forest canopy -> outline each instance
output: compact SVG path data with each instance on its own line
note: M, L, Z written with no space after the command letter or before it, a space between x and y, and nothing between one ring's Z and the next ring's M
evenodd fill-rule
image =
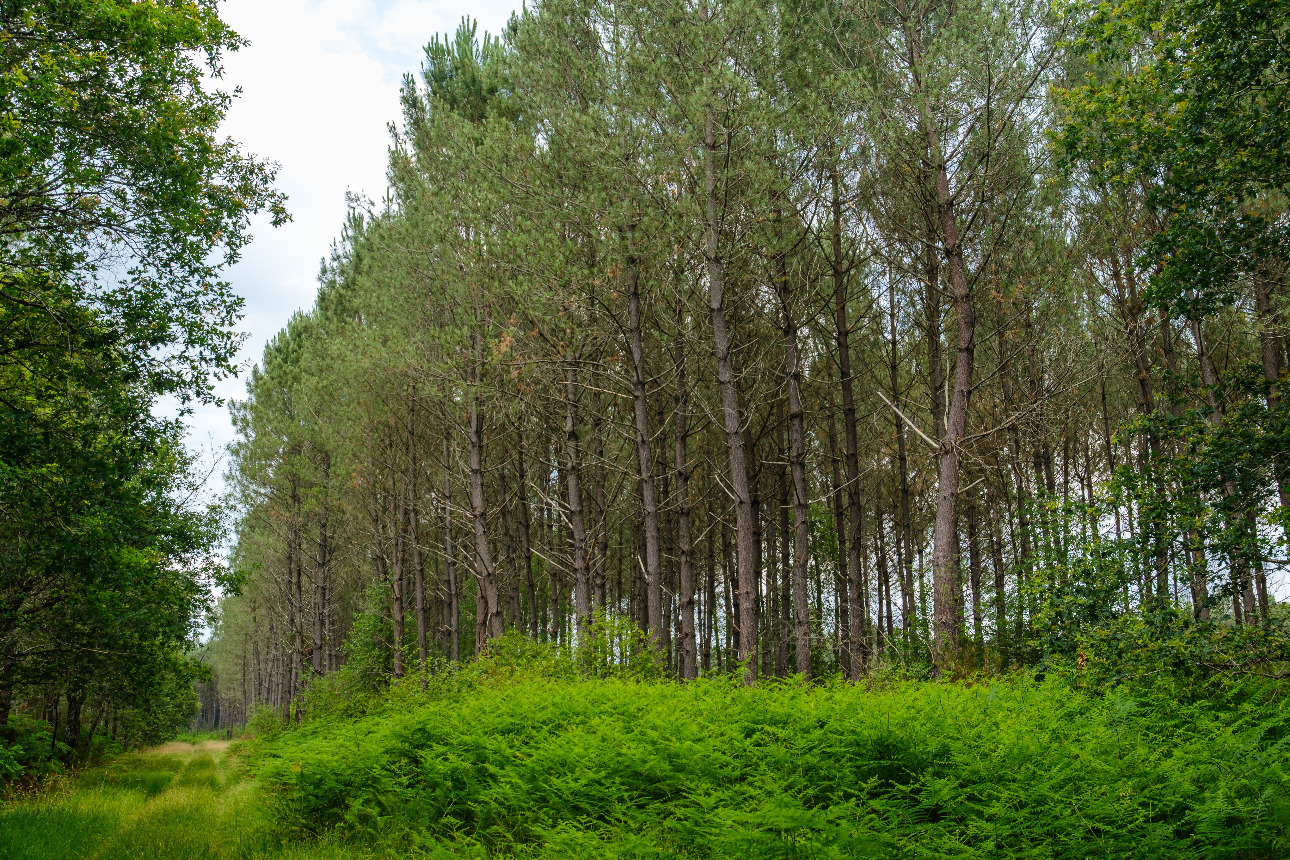
M1195 681L1236 673L1284 675L1287 642L1277 584L1287 562L1290 418L1286 410L1286 3L1191 1L1047 4L1028 0L692 3L543 0L516 14L497 38L470 22L428 45L420 75L407 75L390 150L388 195L378 206L358 198L321 276L316 306L295 316L268 347L235 411L236 593L222 601L204 720L238 722L259 706L296 719L331 689L357 693L477 656L507 633L555 645L591 674L653 672L680 679L730 672L752 684L761 676L941 676L1072 666L1101 684L1168 670Z

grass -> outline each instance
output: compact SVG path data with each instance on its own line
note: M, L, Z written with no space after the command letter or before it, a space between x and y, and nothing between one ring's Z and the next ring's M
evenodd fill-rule
M108 765L50 783L43 792L20 796L0 806L0 860L250 860L254 858L280 858L284 860L346 860L383 855L332 840L308 841L281 838L282 828L268 813L258 787L227 759L228 742L206 741L196 744L174 742L154 750L124 756Z

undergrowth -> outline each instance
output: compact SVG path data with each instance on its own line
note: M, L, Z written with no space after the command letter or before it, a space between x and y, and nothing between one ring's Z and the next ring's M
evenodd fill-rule
M626 679L582 680L560 671L498 671L495 667L470 679L404 685L381 705L369 699L361 716L321 718L248 744L248 763L259 776L276 819L300 836L325 835L421 856L784 858L1272 858L1290 855L1287 708L1266 690L1230 689L1207 700L1180 703L1168 690L1094 694L1055 678L1040 683L1023 677L983 685L907 683L869 692L841 684L817 686L767 682L752 690L718 680L683 685Z

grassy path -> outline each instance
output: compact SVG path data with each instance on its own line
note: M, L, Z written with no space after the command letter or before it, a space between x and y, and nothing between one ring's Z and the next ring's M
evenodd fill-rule
M78 776L74 785L0 805L0 860L245 860L251 858L280 858L284 860L342 860L371 856L353 847L294 842L287 845L264 808L255 783L244 778L224 759L228 742L210 740L196 745L176 742L145 752L133 754Z

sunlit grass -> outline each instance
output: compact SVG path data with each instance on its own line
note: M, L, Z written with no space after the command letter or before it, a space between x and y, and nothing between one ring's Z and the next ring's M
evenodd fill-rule
M207 741L194 745L175 742L157 750L128 755L36 794L23 796L0 807L0 860L227 860L267 858L286 860L343 860L381 855L336 843L283 840L281 826L269 818L257 785L244 777L226 757L226 743Z

